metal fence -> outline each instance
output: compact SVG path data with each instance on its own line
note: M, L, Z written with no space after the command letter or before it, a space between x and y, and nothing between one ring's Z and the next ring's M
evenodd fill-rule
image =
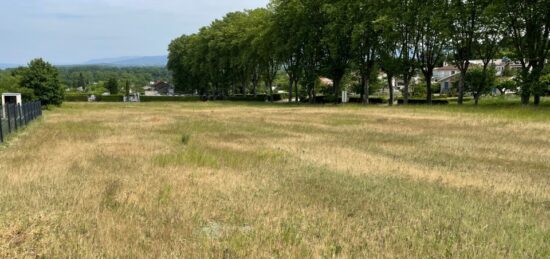
M0 115L0 142L5 142L6 136L24 127L29 123L42 115L42 110L40 101L21 104L7 104L3 106Z

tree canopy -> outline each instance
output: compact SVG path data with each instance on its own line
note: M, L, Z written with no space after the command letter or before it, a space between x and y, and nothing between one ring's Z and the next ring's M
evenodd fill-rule
M14 75L20 78L19 85L23 88L33 90L33 95L36 99L40 100L43 105L59 105L62 103L64 96L64 90L60 82L58 70L53 66L47 62L41 59L35 59L29 63L28 67L19 69L14 71Z
M255 94L259 91L271 93L277 75L286 75L289 100L306 99L313 102L319 90L317 83L322 76L332 79L332 91L324 93L338 100L344 78L354 78L361 87L354 87L363 97L364 103L368 103L370 83L380 69L384 72L387 79L391 105L393 101L394 78L401 80L404 85L402 92L406 104L409 96L409 85L412 79L420 75L424 77L427 101L431 101L434 69L446 61L456 65L460 71L459 90L459 104L467 93L477 95L471 88L465 86L467 72L472 66L470 59L483 59L483 75L487 79L488 64L502 51L511 51L515 60L522 63L521 88L525 100L534 95L536 104L543 91L538 81L547 62L550 51L550 4L545 0L522 1L512 0L366 0L273 0L267 7L239 12L233 12L190 35L184 35L172 41L169 47L168 69L172 72L175 85L182 92L219 96Z

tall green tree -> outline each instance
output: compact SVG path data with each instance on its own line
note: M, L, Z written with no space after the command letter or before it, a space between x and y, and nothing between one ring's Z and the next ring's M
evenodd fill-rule
M130 82L127 80L126 80L124 89L125 95L125 96L129 96L130 94Z
M521 90L522 104L529 105L531 94L535 97L534 104L539 105L542 92L540 88L539 80L545 67L547 58L550 56L550 1L546 0L504 0L505 20L513 42L516 57L521 63L522 67L520 76L521 78Z
M274 0L272 4L275 11L273 18L273 39L276 43L278 47L274 51L277 53L278 59L287 74L289 82L289 102L292 102L294 89L296 89L295 93L298 93L298 85L303 74L304 48L306 37L301 23L308 22L302 17L304 7L300 0ZM296 101L298 101L298 97L296 94Z
M21 77L20 83L21 87L32 89L37 99L40 100L43 105L61 105L64 97L64 90L60 82L58 70L52 65L40 58L31 61L26 68L21 69L18 73Z
M433 96L432 91L432 81L434 68L438 65L442 63L445 57L445 51L447 48L448 24L447 20L448 10L446 0L416 0L416 4L419 8L418 14L419 14L417 30L418 30L417 55L417 62L424 76L426 87L427 102L431 105Z
M501 2L497 0L487 5L482 11L479 17L479 21L480 25L477 32L476 41L474 43L474 47L477 51L477 55L481 58L483 63L481 72L482 76L481 86L477 85L474 89L473 93L476 105L478 104L480 96L484 93L483 89L496 86L494 78L496 71L491 68L491 64L497 54L499 53L500 47L504 32L504 26L501 20L502 15L503 15Z
M419 33L418 30L419 8L414 0L402 0L398 2L396 10L401 15L397 15L396 29L398 36L397 44L399 53L400 53L399 60L401 70L400 73L404 84L403 91L403 103L407 106L410 94L409 88L411 81L417 72L417 68L416 57L418 50Z
M86 81L84 77L83 73L79 73L78 81L77 86L78 87L83 88L81 89L85 89L87 85Z
M327 22L326 17L323 13L323 2L314 0L301 0L301 1L305 8L301 9L300 18L301 16L302 22L300 28L300 33L303 38L303 59L301 64L303 72L302 85L305 86L310 102L315 102L316 91L315 86L321 72L323 62L326 57L326 47L321 44L323 37L323 30ZM298 95L296 91L296 99L298 99ZM297 85L295 89L297 90Z
M323 45L326 56L323 62L329 76L333 81L334 97L340 96L342 79L348 70L353 57L353 51L351 47L355 21L352 13L356 11L352 0L333 0L326 3L322 8L322 16L327 18L320 23L325 23L322 34L321 43ZM335 98L337 103L339 98Z
M394 95L394 88L395 90L394 80L400 73L402 70L401 58L403 54L399 48L399 33L397 29L397 23L395 18L389 14L389 10L393 10L397 1L393 1L391 5L386 6L386 7L382 14L375 22L382 32L381 36L379 39L380 43L379 58L379 66L386 75L386 77L389 94L388 104L392 106L395 100Z
M354 25L352 36L351 48L353 52L353 58L356 68L359 72L361 80L361 95L363 104L369 104L370 80L375 71L376 61L378 57L380 32L376 28L374 23L377 17L377 7L373 1L354 1L354 17Z
M478 105L480 99L483 94L488 94L496 85L496 69L492 66L488 68L482 67L475 67L469 70L465 78L465 89L471 91L474 97L475 105Z
M463 104L465 91L464 90L464 86L466 74L470 66L470 61L474 56L474 48L478 35L478 28L481 26L480 21L480 17L486 7L488 1L484 0L450 0L449 22L450 34L450 41L452 45L453 55L453 62L457 67L460 73L458 88L458 103L459 105Z
M266 88L266 92L269 96L269 101L273 102L273 84L274 82L280 67L280 62L278 59L276 50L278 46L273 38L275 31L274 10L273 5L266 9L259 9L256 11L260 19L258 19L259 24L256 24L256 36L253 41L253 47L257 57L259 73L260 77L264 82Z
M105 83L105 87L109 92L109 93L114 95L119 93L119 86L118 81L115 77L111 78Z

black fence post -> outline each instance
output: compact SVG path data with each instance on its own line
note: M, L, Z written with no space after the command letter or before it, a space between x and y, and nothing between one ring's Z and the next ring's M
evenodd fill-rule
M11 105L10 104L6 104L6 116L8 124L8 133L11 133L12 131L11 113L10 109Z
M15 130L16 132L19 128L17 113L17 105L15 104L13 104L12 109L13 116L14 122Z
M16 132L18 130L20 126L18 122L17 108L17 104L13 104L12 110L13 114L15 129Z
M19 117L18 115L19 123L19 128L22 128L24 125L23 124L22 111L21 104L17 104L17 110Z
M30 103L26 103L25 112L25 116L27 123L27 124L31 122L32 121L30 106L31 108Z
M27 119L27 124L31 121L29 108L29 104L27 102L26 107L25 111L26 110L25 115L26 121Z
M22 116L23 123L26 127L27 123L26 108L26 103L24 103L20 106L22 106L22 115L23 117Z
M27 122L28 124L31 120L32 121L31 115L30 112L30 105L28 102L26 108L26 114Z
M21 127L18 114L18 104L14 104L13 108L14 116L15 123L14 124L16 127L16 131Z
M0 106L1 110L0 115L0 143L4 142L4 140L3 125L4 125L3 120L4 107L1 104Z
M19 128L17 114L17 105L15 104L13 104L12 108L14 123L15 126L15 130L16 132Z
M17 119L19 123L19 128L23 128L23 123L21 121L21 106L20 104L16 104L15 107L15 111L17 114Z
M29 107L30 107L28 103L27 102L25 112L25 116L27 123L28 124L32 119L30 117L30 111Z
M34 120L35 119L34 112L34 102L30 104L31 116L31 120Z

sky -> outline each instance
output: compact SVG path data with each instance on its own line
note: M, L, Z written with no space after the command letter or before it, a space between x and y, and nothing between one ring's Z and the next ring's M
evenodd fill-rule
M55 64L77 64L93 59L133 56L154 56L167 54L167 48L171 40L181 35L197 32L199 28L208 25L215 19L221 18L228 12L267 6L268 0L0 0L0 63L15 64L25 64L33 58L41 57Z

